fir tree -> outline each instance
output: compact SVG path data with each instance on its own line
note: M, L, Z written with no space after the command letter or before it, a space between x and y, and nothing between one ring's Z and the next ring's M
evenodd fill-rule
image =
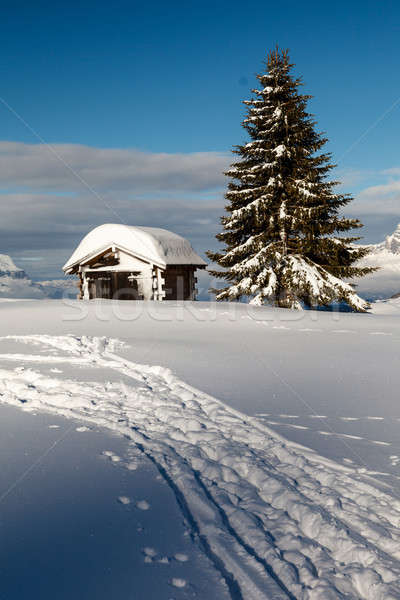
M363 225L357 220L341 217L340 210L352 200L351 196L334 193L334 187L338 184L325 179L333 166L330 154L318 152L328 140L315 130L316 123L305 109L310 96L299 94L300 79L293 77L288 52L276 49L268 55L266 72L257 76L262 89L252 91L256 97L243 103L249 107L243 125L250 137L251 142L235 147L233 152L241 157L226 174L231 179L225 196L229 203L226 207L228 214L222 217L223 232L215 237L226 245L224 251L207 253L209 257L226 271L211 271L212 275L226 279L227 285L223 290L213 290L218 300L234 300L246 296L255 304L272 303L278 307L299 308L304 304L308 306L327 305L335 301L344 301L356 311L364 311L369 307L344 280L365 275L373 269L355 266L355 262L367 254L368 250L353 243L361 238L342 234Z

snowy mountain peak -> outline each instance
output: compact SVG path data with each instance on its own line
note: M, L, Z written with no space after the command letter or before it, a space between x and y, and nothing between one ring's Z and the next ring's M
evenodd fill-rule
M18 272L22 270L16 266L14 262L10 256L5 254L0 254L0 272L5 272L9 273Z
M27 277L23 270L16 266L12 258L8 255L4 254L0 254L0 277L9 277L17 279L22 279Z
M389 254L400 255L400 222L395 231L384 239L383 242L372 244L367 245L370 251L370 256L374 256L378 254Z
M393 234L386 237L384 244L384 246L388 251L393 253L394 254L400 254L400 222Z

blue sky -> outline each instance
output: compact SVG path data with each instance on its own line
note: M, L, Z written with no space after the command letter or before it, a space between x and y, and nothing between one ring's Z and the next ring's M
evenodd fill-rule
M193 239L202 251L213 245L222 206L223 179L219 176L232 146L246 139L240 124L243 113L242 100L248 98L266 54L275 44L290 48L292 59L304 80L304 91L314 96L309 108L330 139L329 146L346 190L359 196L352 210L366 223L365 239L377 241L400 221L400 163L398 149L400 114L400 83L398 67L400 60L400 3L391 1L283 2L254 1L250 4L236 1L150 3L117 1L113 3L93 2L25 2L3 4L0 25L0 96L8 105L0 103L0 182L1 252L9 253L37 275L57 276L60 265L82 235L101 221L119 220L140 224L164 225ZM154 186L154 176L165 153L171 155L161 169L164 175ZM57 152L31 149L42 139L52 145ZM117 183L124 163L130 175L124 186ZM83 187L63 163L70 165L89 186ZM137 164L145 161L146 167L138 172ZM99 163L108 177L100 177ZM98 163L98 149L104 149Z

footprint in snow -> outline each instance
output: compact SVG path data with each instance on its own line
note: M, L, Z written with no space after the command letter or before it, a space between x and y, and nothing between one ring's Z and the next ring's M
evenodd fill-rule
M117 455L111 451L110 451L107 450L102 452L102 455L108 458L112 461L110 462L120 462L121 460L121 458Z
M124 505L129 505L131 502L130 498L126 496L122 496L118 497L118 502Z
M186 562L190 559L189 558L186 554L182 553L176 553L174 556L175 560L179 562Z
M390 446L391 444L392 443L376 440L371 440L371 442L377 445Z
M346 334L351 333L355 333L355 331L351 330L341 329L343 330L332 330L332 333Z
M171 584L173 587L180 588L184 588L186 585L186 580L181 578L174 578L171 580Z
M141 510L144 511L146 511L150 509L150 504L145 500L141 500L136 502L136 507Z
M301 425L294 424L286 422L282 422L280 423L273 421L267 420L266 422L271 425L277 425L295 429L307 430L311 429L309 427Z
M157 556L158 552L152 547L144 547L142 551L145 556L144 561L146 563L152 563L154 558Z
M133 471L137 470L138 466L138 463L134 461L132 461L126 465L126 467L129 471Z
M368 334L373 335L377 335L390 336L393 334L391 333L381 332L377 331L379 332L371 332Z
M90 431L90 428L85 426L81 426L76 428L76 431L81 433L84 432Z
M282 414L277 415L281 418L292 418L296 419L299 418L299 415L283 414Z

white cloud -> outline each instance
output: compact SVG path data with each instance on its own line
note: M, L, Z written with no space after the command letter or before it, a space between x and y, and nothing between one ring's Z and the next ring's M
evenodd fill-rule
M392 181L379 185L372 186L367 188L360 193L360 197L364 198L373 197L384 197L396 195L400 192L400 180L398 181Z
M371 171L367 170L363 170L351 168L336 168L333 178L338 181L341 188L347 188L364 183L369 179L376 174Z
M373 215L387 215L400 217L400 180L391 180L384 183L367 187L357 194L355 201L347 208L349 213L362 215L366 214Z
M215 152L204 152L185 154L150 153L132 149L95 148L87 146L70 144L26 144L14 142L0 142L0 186L18 186L18 188L52 189L73 191L85 189L85 185L92 187L98 191L133 191L137 193L149 191L188 191L209 190L222 185L224 178L223 173L231 160L228 154Z

